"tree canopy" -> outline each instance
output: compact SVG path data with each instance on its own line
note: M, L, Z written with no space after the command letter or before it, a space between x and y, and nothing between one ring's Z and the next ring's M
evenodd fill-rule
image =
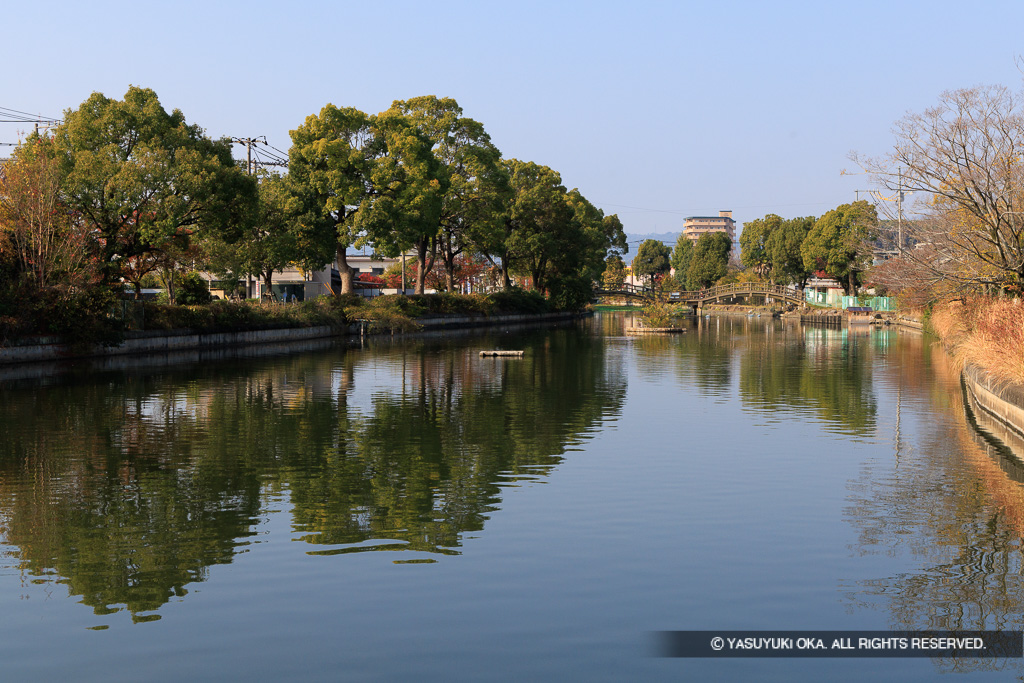
M356 242L360 232L354 221L355 214L368 199L368 186L371 162L369 157L376 142L369 117L354 107L340 108L327 103L320 113L308 116L302 124L290 132L292 143L289 153L289 176L301 192L309 193L313 199L313 204L327 219L323 224L313 221L329 233L327 238L332 241L341 279L341 288L338 294L351 292L353 287L353 274L347 263L346 250Z
M438 231L428 248L432 256L440 259L445 269L446 289L454 289L458 255L489 243L493 234L501 228L502 211L510 193L507 174L502 166L500 153L481 123L462 115L463 111L454 99L423 96L393 103L391 110L405 115L433 144L432 150L442 167L447 186L442 195Z
M380 253L393 257L403 252L411 246L416 248L418 267L415 284L415 293L422 294L425 288L425 276L432 266L431 249L438 235L444 198L451 182L445 168L433 151L434 143L412 118L392 108L373 117L371 126L375 140L371 153L366 195L355 219L355 224Z
M95 92L77 109L65 111L64 122L54 129L52 150L64 168L63 198L68 207L95 237L95 245L107 279L115 282L121 275L120 261L160 250L176 238L188 238L198 233L217 234L235 240L256 198L255 184L234 162L228 140L211 141L197 125L188 125L180 109L167 113L152 90L132 86L120 102Z
M769 214L762 218L756 219L745 223L739 239L741 250L741 260L744 267L752 269L757 275L766 276L771 272L773 264L769 254L768 244L771 234L778 229L783 220L779 215Z
M690 289L700 289L709 287L725 276L728 270L728 263L732 244L727 233L723 232L709 232L701 235L694 247L689 268L687 274L687 284Z
M874 206L863 199L854 203L841 205L825 214L814 223L802 245L801 250L805 269L811 272L823 271L827 274L838 279L847 279L849 295L855 295L858 283L857 276L869 263L864 247L867 241L873 238L878 224L877 214Z
M771 264L771 280L779 284L795 284L802 289L811 273L804 263L801 247L816 219L812 217L801 217L783 220L770 234L765 245L768 260Z
M647 278L649 285L653 286L654 281L657 276L669 272L671 266L670 259L670 251L668 247L658 240L648 239L641 243L632 262L632 269L635 276Z

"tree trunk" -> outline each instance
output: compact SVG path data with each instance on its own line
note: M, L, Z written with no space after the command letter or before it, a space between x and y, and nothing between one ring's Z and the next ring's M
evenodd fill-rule
M346 246L339 244L336 250L336 260L341 280L341 285L337 296L352 293L354 288L354 279L352 269L347 263Z
M455 288L455 255L451 254L445 253L444 258L444 263L446 278L446 287L449 292L454 292Z
M425 292L425 280L427 268L427 261L428 241L425 239L421 239L416 242L417 256L417 269L414 293L422 296Z
M262 274L264 282L264 291L269 294L270 297L273 298L272 289L272 276L273 270L269 270Z

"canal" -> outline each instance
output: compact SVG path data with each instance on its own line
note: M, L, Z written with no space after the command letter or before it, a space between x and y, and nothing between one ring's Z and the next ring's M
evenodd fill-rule
M1009 453L983 437L965 406L958 373L931 338L903 330L817 328L766 318L726 317L691 320L682 336L626 337L623 314L601 314L571 325L368 342L363 348L328 343L270 356L196 355L75 367L59 374L9 370L0 383L0 652L4 680L694 680L932 680L939 674L980 681L1024 675L1022 660L852 659L676 659L656 657L656 632L667 630L1008 630L1024 628L1021 539L1024 527L1022 475ZM524 358L480 358L481 349L525 349Z

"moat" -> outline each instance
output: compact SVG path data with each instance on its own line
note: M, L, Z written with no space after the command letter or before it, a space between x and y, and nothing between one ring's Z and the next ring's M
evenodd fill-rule
M554 680L823 680L932 680L941 672L982 679L1024 675L1021 660L858 659L692 660L655 658L652 633L663 630L1016 630L1024 628L1021 539L1024 532L1024 477L1011 453L982 437L965 405L959 376L932 338L893 327L819 328L768 318L690 318L685 335L632 337L623 333L628 314L607 314L556 326L370 340L362 347L323 343L305 351L262 357L193 356L188 363L80 364L59 375L0 381L0 661L11 680ZM523 357L481 358L488 349L524 349Z

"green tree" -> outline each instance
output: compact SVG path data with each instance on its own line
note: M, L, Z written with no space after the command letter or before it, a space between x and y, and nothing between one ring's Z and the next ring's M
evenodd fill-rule
M681 289L687 289L687 275L692 258L694 243L684 234L680 234L677 240L671 259L671 265L674 272L675 283Z
M196 271L185 273L178 281L178 291L176 297L176 303L183 305L190 305L205 304L210 302L211 298L208 284Z
M365 195L355 217L354 225L379 252L392 257L404 252L410 246L415 247L417 255L416 294L424 294L426 273L433 267L432 249L436 244L444 198L450 183L445 167L433 153L433 141L418 127L413 119L395 110L388 110L373 117L370 125L375 143L369 147L369 171L366 177Z
M302 124L290 132L292 143L289 153L289 176L302 193L308 193L313 199L313 211L322 211L325 221L311 220L307 223L315 230L317 226L328 234L323 239L333 242L335 260L342 281L338 296L353 292L354 273L347 263L347 249L355 243L361 232L354 219L369 198L371 155L378 144L369 116L355 108L340 108L328 103L318 114L308 116ZM321 238L311 237L311 242L319 243Z
M777 228L773 230L765 246L772 269L771 274L773 282L781 284L795 284L802 288L812 273L806 267L802 256L801 247L816 219L811 216L783 220Z
M607 250L609 254L617 254L621 257L629 252L628 241L623 225L617 214L603 216L602 221L604 231L607 243L608 243Z
M602 276L602 281L604 288L611 290L616 290L621 288L625 279L625 264L621 256L617 253L613 253L607 257L605 270Z
M701 235L694 247L693 253L687 275L687 284L690 289L700 289L709 287L726 275L728 268L729 255L731 250L731 242L726 232L711 232Z
M509 173L513 196L506 215L504 239L498 249L505 285L509 286L509 273L516 272L531 275L535 289L546 291L546 279L554 259L572 247L564 228L574 220L574 212L566 198L567 193L559 174L548 167L512 159L504 162Z
M255 183L233 161L229 140L211 141L198 126L187 124L180 110L167 113L152 90L132 86L122 102L94 92L78 109L65 111L64 122L54 130L53 151L61 161L65 175L64 202L90 233L107 282L117 282L123 274L119 261L160 250L171 240L188 239L197 234L218 234L228 241L237 237L256 197Z
M259 180L256 214L240 240L233 244L220 241L212 241L207 244L209 267L217 272L247 273L256 274L263 279L265 289L269 291L272 284L273 272L281 270L290 262L294 260L296 252L294 235L288 228L286 217L288 195L286 178L273 175Z
M670 251L668 247L658 240L648 239L641 243L632 262L632 268L634 275L647 278L649 286L653 286L656 276L666 273L670 270Z
M552 300L559 309L573 309L581 307L592 298L594 285L600 280L605 267L605 260L609 254L616 254L627 249L627 240L617 215L606 216L583 196L575 187L564 196L573 213L573 220L560 226L560 240L552 257L548 286Z
M779 227L783 220L779 215L769 214L762 218L756 219L745 223L739 240L741 249L741 258L743 266L751 269L760 276L764 277L770 273L774 266L769 253L768 244L771 236Z
M875 207L863 199L854 203L842 205L828 212L816 221L802 244L801 251L805 268L812 272L822 271L838 279L846 279L849 296L855 296L858 284L858 273L868 265L863 246L876 233L878 222Z
M502 215L510 193L507 174L501 164L500 153L481 123L462 116L463 110L454 99L425 96L392 103L391 109L408 117L433 143L433 152L441 164L448 183L442 198L438 232L430 249L431 258L439 258L445 270L445 287L450 291L455 288L459 256L475 249L477 243L487 244L492 234L501 229Z

